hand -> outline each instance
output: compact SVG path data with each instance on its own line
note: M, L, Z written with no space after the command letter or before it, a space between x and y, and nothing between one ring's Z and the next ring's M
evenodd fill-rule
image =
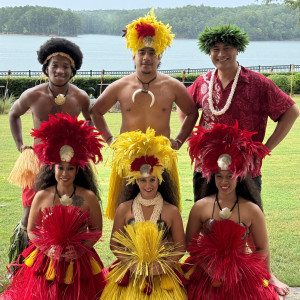
M22 145L20 145L22 146L18 149L21 154L24 150L29 149L33 149L33 147L32 146Z
M179 150L183 143L177 139L173 140L175 139L169 138L169 141L170 139L172 149L177 150Z
M60 256L65 259L67 261L69 261L74 260L78 258L78 255L73 246L67 246L65 249L65 253Z
M51 246L51 247L46 254L48 257L53 259L55 257L55 253L57 249L57 246Z

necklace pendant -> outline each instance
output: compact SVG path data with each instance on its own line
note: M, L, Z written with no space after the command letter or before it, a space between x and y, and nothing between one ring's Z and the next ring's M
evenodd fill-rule
M65 194L66 195L63 195L60 199L61 204L65 206L69 206L71 205L73 201L72 198L71 198Z
M55 98L54 100L57 105L63 105L66 101L66 96L62 94L58 94Z
M142 90L143 93L148 93L148 90L144 88Z
M224 208L223 209L219 211L219 215L221 219L229 219L231 217L232 213L229 208L226 207Z

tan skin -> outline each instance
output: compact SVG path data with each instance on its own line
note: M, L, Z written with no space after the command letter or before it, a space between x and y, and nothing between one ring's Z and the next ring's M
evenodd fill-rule
M177 207L164 201L162 210L161 215L161 219L165 221L170 229L169 234L167 238L168 242L173 243L179 246L177 250L183 253L185 252L185 237L183 227L182 219L179 211ZM118 231L122 231L124 227L134 216L132 210L132 206L133 200L129 200L120 204L117 209L116 214L114 218L114 222L112 232L112 237L114 232ZM158 181L156 177L152 176L147 177L138 179L138 182L141 194L144 199L150 199L154 198L157 192L158 186ZM154 206L142 206L142 208L145 220L149 220L153 212ZM157 264L153 265L154 275L158 275L163 273L161 267ZM110 247L112 251L116 250L118 245L111 237L110 243ZM183 256L181 255L174 257L174 264ZM113 254L122 261L123 257L116 253ZM134 272L134 267L132 271Z
M33 200L28 221L28 235L31 240L36 236L31 231L35 226L39 213L47 208L51 208L61 203L55 190L55 186L52 186L44 190L37 192ZM80 207L83 210L89 211L90 225L90 229L102 231L102 215L99 202L95 194L91 191L76 185L76 195L81 197L84 201ZM74 187L73 182L75 178L77 170L75 167L66 162L62 162L59 164L55 165L55 177L57 181L57 188L58 192L61 196L65 194L69 196L73 193ZM69 248L69 250L65 252L63 256L66 260L70 260L74 259L80 255L73 248ZM56 246L55 245L46 253L50 257L54 257ZM90 249L97 241L87 241L83 244ZM59 229L63 231L63 228Z
M216 43L214 47L211 48L210 56L213 63L218 70L218 75L220 80L222 84L223 90L233 80L236 74L238 67L237 59L238 51L237 49L229 45L222 43ZM295 103L293 106L292 106L278 118L276 128L270 136L265 144L271 152L283 139L284 139L292 127L295 121L299 115L299 110ZM185 113L179 108L177 110L180 121L183 122L185 117ZM259 163L259 161L256 162Z
M70 114L72 117L77 116L82 112L83 115L86 120L90 120L89 108L90 106L90 100L86 92L69 83L62 87L56 87L51 82L57 85L62 85L67 82L72 78L73 74L70 61L65 57L58 55L51 58L48 66L46 69L50 82L50 86L54 93L54 95L65 94L68 86L69 89L66 102L60 106L55 104L53 96L48 87L48 83L38 85L23 92L19 99L11 107L9 114L9 120L11 132L17 148L21 152L28 148L32 148L32 145L24 145L23 142L21 116L25 114L30 108L33 121L33 128L38 129L41 123L48 120L48 115L62 112ZM24 207L21 223L26 227L27 225L30 207Z
M157 56L153 48L144 48L139 50L133 58L136 68L136 72L110 84L100 96L92 108L91 113L93 122L98 130L105 133L103 137L109 145L112 141L112 134L103 116L118 100L121 106L122 120L120 133L137 130L145 132L148 127L155 129L157 135L163 135L169 138L172 144L172 148L178 150L191 132L198 117L197 109L190 96L183 85L177 80L167 75L158 72L157 67L161 60L161 56ZM175 139L170 139L170 119L173 103L175 103L186 114L181 128ZM148 82L154 78L156 78L148 85L143 86L155 95L155 104L150 109L151 97L149 94L140 92L136 95L134 104L132 101L132 95L137 90L143 88L142 84L138 79L144 82Z
M289 287L277 279L272 272L270 266L270 258L268 238L264 215L258 206L252 202L240 197L239 199L240 222L245 224L250 230L251 236L253 239L254 244L256 248L255 252L265 255L268 272L271 276L270 282L279 288L275 288L280 295L284 295L289 293ZM212 216L213 208L216 197L216 195L211 195L204 198L194 204L190 212L186 232L186 242L189 243L195 234L200 232L206 220L210 219ZM231 171L219 171L215 176L216 186L218 190L218 197L221 208L227 207L230 208L233 206L236 199L236 180L233 179ZM237 223L239 222L238 211L237 206L233 211L230 219ZM219 209L216 205L215 208L213 218L216 220L220 220L218 213Z

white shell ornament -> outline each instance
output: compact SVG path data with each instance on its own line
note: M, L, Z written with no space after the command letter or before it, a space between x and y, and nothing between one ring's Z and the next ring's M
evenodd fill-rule
M147 164L143 164L140 168L140 172L143 177L147 177L150 176L151 169L151 165Z
M139 89L135 91L132 96L132 100L133 104L135 101L135 97L137 93L141 92L149 94L151 96L151 100L150 107L152 107L153 106L155 102L155 98L154 94L150 91L145 89Z
M223 209L219 211L219 215L221 219L229 219L231 217L232 213L229 208L226 207L224 208Z
M72 158L74 155L74 151L72 147L68 145L65 145L61 147L60 150L59 154L60 154L61 161L68 162L70 162Z
M65 194L66 195L63 195L60 199L61 204L65 206L67 206L71 205L73 201L72 198L71 198Z

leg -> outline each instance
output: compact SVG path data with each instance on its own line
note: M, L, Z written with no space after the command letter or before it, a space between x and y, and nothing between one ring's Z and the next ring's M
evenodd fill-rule
M206 178L204 178L202 177L202 173L194 171L193 176L193 184L194 198L194 202L195 202L201 198L200 193L201 195L201 190L203 185L207 183Z

